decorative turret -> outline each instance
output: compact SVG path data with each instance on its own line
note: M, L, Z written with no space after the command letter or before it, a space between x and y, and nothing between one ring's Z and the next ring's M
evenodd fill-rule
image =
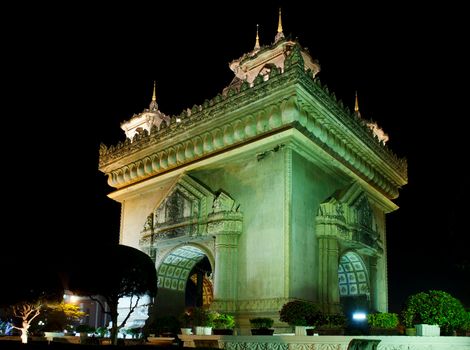
M290 56L295 46L299 45L305 71L310 70L314 78L319 72L320 68L318 61L312 58L306 49L301 48L298 42L290 40L286 40L283 33L281 13L281 9L279 9L279 15L277 32L274 43L270 46L261 48L259 44L258 25L254 50L229 63L230 69L236 74L229 87L239 87L243 81L247 81L251 85L257 76L261 75L265 81L274 67L283 73L286 59ZM223 90L225 95L227 89Z
M145 132L150 133L151 128L155 125L158 129L164 120L168 125L170 122L170 118L158 110L158 105L156 101L156 82L154 82L153 92L152 99L150 103L149 108L144 110L141 114L135 115L129 120L121 123L121 129L123 129L125 133L127 138L133 141L135 136Z

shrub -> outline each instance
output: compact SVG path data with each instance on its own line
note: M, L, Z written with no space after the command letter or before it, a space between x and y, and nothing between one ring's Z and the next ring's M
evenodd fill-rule
M193 320L195 326L209 327L213 327L214 326L214 322L213 322L217 314L205 308L201 307L195 307L193 310L192 316Z
M214 320L214 327L218 329L233 329L235 325L235 321L234 316L226 314L221 313L217 313Z
M454 330L461 328L465 323L466 317L465 310L459 300L453 297L449 294L443 291L433 290L429 290L431 291L418 293L409 297L406 302L401 314L402 323L408 328L413 327L414 324L435 324L440 326L443 334L452 334Z
M463 320L461 327L460 325L460 330L465 331L470 331L470 311L466 311L468 312L465 312L464 321Z
M109 332L107 328L105 327L99 327L95 330L95 334L96 334L100 337L102 338L106 336Z
M367 320L370 327L392 329L397 328L399 322L397 313L372 313L367 315Z
M424 293L419 293L411 296L406 300L405 305L400 314L401 322L406 328L412 328L416 324L423 323L421 319L420 313L418 311L419 305L427 302L427 294L423 292Z
M178 334L180 327L180 323L178 319L174 316L164 316L155 318L153 322L149 325L148 329L148 333L152 333L156 335L160 336L164 333ZM187 326L181 326L184 328Z
M254 318L249 320L252 327L253 328L271 328L274 322L274 320L270 318L269 318L257 317L259 318Z
M140 338L140 337L142 333L142 329L140 328L121 328L119 331L123 336L125 339L127 335L130 335L132 339L135 339Z
M346 316L341 311L340 313L328 314L324 314L318 321L318 325L319 325L326 328L338 328L345 327L347 321Z
M310 322L314 322L319 319L320 311L312 302L300 300L296 300L285 303L280 310L280 320L287 323L292 326L308 326Z
M182 328L191 328L192 326L193 321L192 310L191 311L187 310L185 310L180 316L178 320L181 327Z
M76 332L81 333L93 333L95 332L95 328L86 324L79 324L75 329Z

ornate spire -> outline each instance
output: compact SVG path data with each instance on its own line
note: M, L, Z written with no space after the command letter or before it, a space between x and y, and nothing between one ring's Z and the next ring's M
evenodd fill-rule
M279 15L278 24L277 33L275 37L275 43L277 43L277 42L285 37L283 33L282 22L281 12L281 8L279 8Z
M361 117L361 115L359 110L358 95L356 90L355 95L355 103L354 110L355 114L359 117Z
M259 34L258 32L259 26L257 23L256 28L256 39L254 49L254 51L256 51L260 49L259 38Z
M279 13L278 26L277 33L281 33L283 32L282 23L281 8L279 8Z
M158 105L156 101L156 81L154 81L154 85L153 90L152 100L150 104L149 109L151 111L157 111L158 109Z

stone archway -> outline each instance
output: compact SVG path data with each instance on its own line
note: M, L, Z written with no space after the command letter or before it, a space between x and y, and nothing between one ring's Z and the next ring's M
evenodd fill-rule
M182 312L187 306L208 306L212 303L213 297L213 288L212 273L214 270L213 261L210 254L201 247L194 245L181 245L173 249L162 259L160 264L157 268L159 293L157 300L157 309L164 314L171 314L176 315Z
M181 175L156 202L155 206L149 214L144 224L139 241L139 247L149 255L155 263L159 279L159 290L156 304L160 315L178 315L187 306L196 306L195 304L209 304L221 311L234 311L237 296L238 238L242 231L242 214L239 210L239 204L225 192L221 190L214 192L188 175ZM195 279L199 294L198 301L192 303L186 300L187 291L193 287L191 280Z
M383 244L377 222L381 222L375 215L376 209L371 205L369 197L357 183L353 184L341 190L336 191L319 206L316 218L316 235L318 239L319 259L319 301L325 311L332 313L337 312L344 307L347 299L352 304L363 305L369 308L372 300L372 304L378 304L375 293L378 283L376 261L383 256ZM382 289L381 294L387 294ZM382 307L376 309L387 309ZM361 258L365 256L365 261Z

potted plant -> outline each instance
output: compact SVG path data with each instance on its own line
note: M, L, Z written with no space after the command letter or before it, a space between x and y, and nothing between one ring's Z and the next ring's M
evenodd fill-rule
M371 335L399 335L398 326L399 322L397 313L371 313L367 315L367 319L369 327L369 331Z
M149 337L176 337L176 335L180 333L181 328L191 327L191 319L190 314L181 313L178 317L172 315L168 315L159 317L155 317L144 329L145 336ZM191 330L191 328L188 329Z
M257 318L253 318L249 320L251 325L251 331L252 335L271 335L274 333L274 329L271 329L272 326L274 322L275 321L271 318L263 317L259 317Z
M422 323L420 317L420 316L417 312L417 304L425 302L426 296L424 293L419 293L412 296L408 297L402 310L400 314L400 320L405 328L405 334L409 336L416 336L416 329L414 325L417 324Z
M320 314L320 310L312 302L301 300L294 300L284 304L279 312L280 314L280 320L289 324L290 325L295 327L295 335L306 335L306 327L314 325L309 323L314 319L316 315Z
M193 319L192 314L190 310L185 310L181 315L179 319L181 327L180 326L181 334L184 335L191 335L192 333L192 327Z
M406 328L417 325L415 324L435 325L439 326L441 331L445 335L451 335L465 323L466 317L465 310L460 301L444 291L434 290L429 290L431 291L418 293L410 296L407 300L401 314L402 321Z
M80 336L80 341L81 343L85 343L89 333L93 333L95 332L95 328L90 326L87 324L81 324L77 326L75 330Z
M105 338L103 337L108 336L109 330L105 327L99 327L95 330L95 334L100 338Z
M215 317L215 313L211 311L206 308L200 307L195 307L192 314L194 326L196 327L196 335L211 335L213 326L213 322Z
M234 316L228 314L220 313L216 313L213 323L214 323L213 334L222 335L233 335L233 329L235 325L235 321Z
M320 316L317 321L317 331L319 335L344 335L345 331L346 321L347 321L346 317L342 311L337 313L329 314L325 314Z

